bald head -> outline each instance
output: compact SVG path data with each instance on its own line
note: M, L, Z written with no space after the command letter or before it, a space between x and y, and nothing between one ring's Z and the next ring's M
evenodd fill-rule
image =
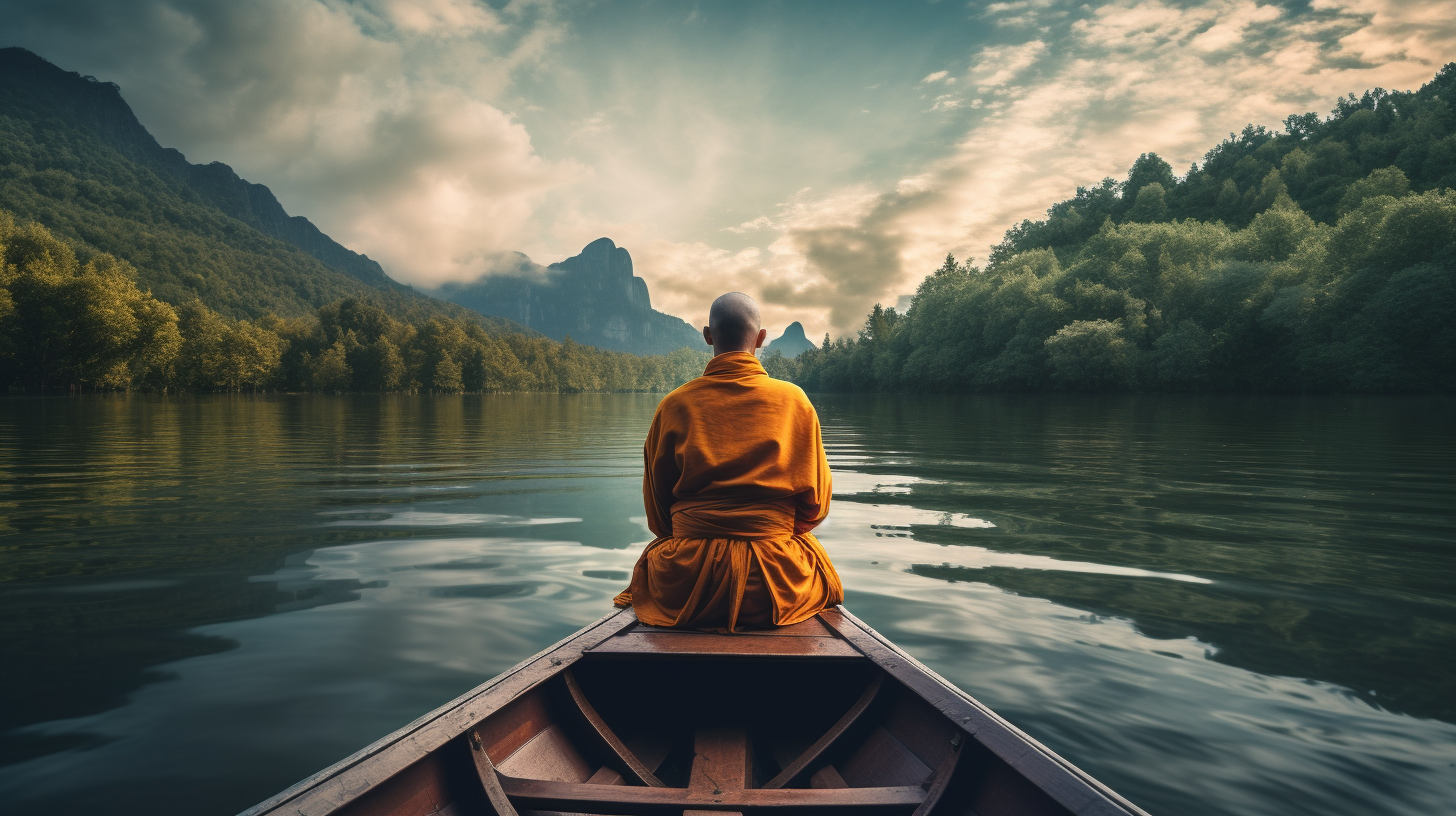
M704 338L714 349L715 355L736 351L753 351L763 344L767 332L762 329L758 305L752 298L742 293L732 292L718 297L710 307L709 326L704 328Z

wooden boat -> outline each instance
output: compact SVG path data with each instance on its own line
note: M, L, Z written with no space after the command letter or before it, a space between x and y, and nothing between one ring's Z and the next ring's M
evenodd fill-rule
M246 811L242 816L477 816L525 814L861 814L1015 816L1145 813L928 669L840 607L797 625L734 635L663 629L640 624L630 608L610 615L339 763Z

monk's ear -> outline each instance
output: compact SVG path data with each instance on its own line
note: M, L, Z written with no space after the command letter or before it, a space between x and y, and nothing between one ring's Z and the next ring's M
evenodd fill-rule
M762 348L766 339L767 333L767 329L760 329L757 335L754 348L757 349Z
M713 346L713 339L711 333L710 327L704 326L702 332L705 341L709 346Z

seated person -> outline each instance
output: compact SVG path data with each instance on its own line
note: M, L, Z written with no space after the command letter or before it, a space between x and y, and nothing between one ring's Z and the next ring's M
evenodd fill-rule
M797 623L843 601L841 581L825 550L810 531L827 516L831 497L831 479L816 411L798 386L768 377L754 353L765 341L757 304L745 294L729 293L714 300L703 336L715 353L702 375L668 394L658 406L645 443L644 501L649 529L656 535L636 563L628 590L616 597L616 606L634 606L638 619L650 625L731 631Z

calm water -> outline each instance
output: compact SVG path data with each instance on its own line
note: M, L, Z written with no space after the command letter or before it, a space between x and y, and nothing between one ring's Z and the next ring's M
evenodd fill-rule
M835 506L820 536L840 568L853 612L1030 733L1156 814L1438 814L1456 809L1456 402L1415 399L973 397L950 399L818 399L836 482ZM604 614L648 535L640 510L640 444L657 397L617 396L0 399L0 809L7 813L232 814L359 748Z

